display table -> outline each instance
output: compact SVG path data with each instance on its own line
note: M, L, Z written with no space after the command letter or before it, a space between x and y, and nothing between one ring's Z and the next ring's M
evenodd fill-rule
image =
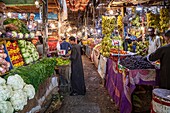
M98 68L99 61L100 51L96 49L93 49L92 52L91 59L93 63L94 61L94 65Z
M91 46L86 45L86 49L85 54L90 58L91 58L92 50L94 48L89 47Z
M28 113L26 112L32 113L39 112L41 109L42 111L45 106L47 101L50 101L46 99L49 98L51 95L52 97L52 94L58 93L58 76L56 75L52 75L54 76L50 77L43 82L39 87L38 91L36 93L35 97L33 99L29 100L26 106L23 107L25 108L21 111L18 112L21 113Z
M131 96L133 92L136 87L135 85L152 85L152 86L156 85L156 71L155 69L135 70L127 70L129 69L118 70L118 67L117 62L114 61L110 59L107 59L106 77L106 82L105 86L107 89L110 95L115 101L116 104L119 108L120 109L120 113L131 113L132 109L132 107Z
M100 57L98 67L98 72L102 79L104 79L106 74L106 66L107 58L102 56L101 54Z

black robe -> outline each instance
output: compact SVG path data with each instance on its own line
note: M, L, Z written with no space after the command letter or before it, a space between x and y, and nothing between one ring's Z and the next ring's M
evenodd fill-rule
M76 45L72 45L70 60L71 60L71 82L72 92L76 93L80 95L85 95L86 89L84 79L84 74L82 61L81 54L81 46L77 44Z
M167 45L159 48L155 51L156 52L150 54L148 58L148 60L152 61L156 61L156 60L160 59L160 83L159 81L160 85L159 84L160 88L162 88L169 89L170 91L170 44Z

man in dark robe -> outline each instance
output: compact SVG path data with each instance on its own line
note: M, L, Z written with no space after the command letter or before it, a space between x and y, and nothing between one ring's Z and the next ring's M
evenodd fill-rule
M72 91L70 95L72 96L79 95L85 95L86 91L85 83L84 78L84 74L82 61L81 54L81 46L78 44L76 44L76 40L75 37L70 37L69 40L70 40L70 44L72 44L70 59L71 61L71 83Z
M154 52L147 56L147 58L149 61L153 61L160 60L160 80L159 84L160 82L159 87L162 88L169 89L170 91L170 30L169 30L165 33L164 37L167 43L168 44L159 48Z

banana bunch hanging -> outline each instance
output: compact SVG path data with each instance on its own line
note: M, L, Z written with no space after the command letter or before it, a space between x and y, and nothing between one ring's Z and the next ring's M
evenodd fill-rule
M110 35L110 37L115 27L115 18L114 17L102 16L102 33L106 35Z
M117 24L119 33L121 34L123 31L123 19L122 15L119 15L117 19Z
M152 27L156 29L157 27L159 30L159 25L160 27L159 23L160 19L159 20L159 15L158 14L154 14L150 12L146 14L147 20L147 27Z
M162 32L168 29L170 18L169 12L168 9L164 8L160 9L160 22L161 30Z

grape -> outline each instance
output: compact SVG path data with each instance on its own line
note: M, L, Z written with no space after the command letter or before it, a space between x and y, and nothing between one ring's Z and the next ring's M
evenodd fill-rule
M129 56L124 59L121 59L120 62L121 65L126 67L127 68L131 70L140 69L154 69L155 68L150 62L146 61L143 60L141 56Z

